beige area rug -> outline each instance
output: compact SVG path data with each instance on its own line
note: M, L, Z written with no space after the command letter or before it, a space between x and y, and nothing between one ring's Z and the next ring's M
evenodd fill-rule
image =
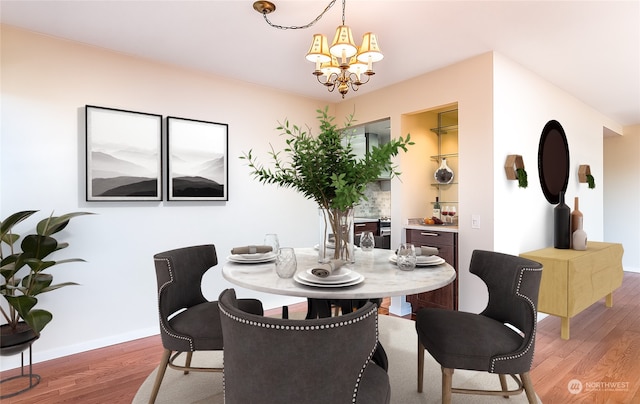
M400 318L383 315L379 317L380 340L384 347L389 359L389 373L392 394L391 404L435 404L441 402L441 374L439 364L426 353L425 362L424 393L417 393L417 336L413 321ZM222 373L213 373L193 372L187 375L172 369L167 369L156 402L160 404L193 403L223 404ZM495 375L486 373L457 370L454 374L453 387L493 389L500 390L499 377ZM452 403L492 404L501 402L508 404L527 403L526 396L522 393L507 400L501 397L458 394L453 394ZM157 371L152 372L141 386L133 400L134 404L147 404ZM220 364L222 360L222 354L213 352L194 353L193 364L209 365ZM515 382L508 377L510 389L515 388Z

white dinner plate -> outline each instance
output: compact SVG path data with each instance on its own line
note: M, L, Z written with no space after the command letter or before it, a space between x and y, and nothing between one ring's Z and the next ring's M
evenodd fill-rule
M326 244L326 248L329 249L335 249L335 245L336 244L327 242ZM314 247L314 249L318 250L319 248L319 244L315 244Z
M261 263L268 262L272 261L276 259L276 254L272 252L266 253L244 254L233 254L228 256L227 260L237 263Z
M334 250L335 248L335 244L333 243L327 243L326 248L329 250ZM318 250L319 248L319 244L315 244L314 247L315 250ZM354 250L356 250L360 249L360 247L356 245L354 245Z
M294 276L294 280L299 283L307 286L318 287L331 288L346 287L356 285L364 281L364 276L361 275L354 272L352 272L354 279L350 281L342 283L320 283L308 281L303 279L305 272L300 272L302 273L298 273ZM317 279L323 279L322 277Z
M299 274L300 278L308 282L326 284L338 284L350 282L356 279L360 275L353 272L347 268L340 268L333 272L330 276L323 278L317 276L312 273L312 269L308 269L306 272L302 272Z
M424 267L438 265L445 263L445 261L443 258L436 256L418 256L417 259L416 266L420 267ZM397 263L397 254L392 254L388 259L393 263Z

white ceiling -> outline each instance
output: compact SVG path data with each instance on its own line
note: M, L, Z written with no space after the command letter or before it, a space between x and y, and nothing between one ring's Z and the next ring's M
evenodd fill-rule
M346 5L346 24L352 27L357 43L365 31L376 32L385 58L374 66L377 74L358 92L363 94L489 51L495 51L522 65L623 125L640 124L640 1L524 1L514 0L492 1L377 1L349 0ZM76 1L62 0L0 0L0 18L2 23L161 62L183 66L332 102L340 101L338 92L328 93L312 76L313 65L304 59L313 33L323 33L331 39L336 28L341 22L341 0L337 2L317 24L307 30L281 30L270 27L252 7L253 1L176 0L172 1L144 0L133 1L113 0ZM303 25L311 21L328 5L330 1L301 0L297 1L274 1L278 10L268 16L273 23L281 25Z

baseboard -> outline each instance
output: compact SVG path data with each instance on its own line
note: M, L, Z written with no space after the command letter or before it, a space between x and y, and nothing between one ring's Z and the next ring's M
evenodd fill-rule
M132 332L117 335L83 342L79 344L71 345L44 351L37 351L37 344L33 348L33 362L34 364L71 355L122 343L128 342L138 339L158 335L159 331L158 327L151 327L151 328L136 330ZM16 354L8 357L3 357L0 366L0 371L5 371L21 367L21 355ZM25 351L25 365L28 365L28 352Z

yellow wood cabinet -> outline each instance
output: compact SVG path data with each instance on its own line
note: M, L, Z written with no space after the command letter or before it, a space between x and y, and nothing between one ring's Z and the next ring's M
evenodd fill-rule
M537 309L541 312L561 317L561 339L569 339L569 319L604 297L606 306L611 308L613 303L612 292L622 285L623 271L622 261L623 249L622 244L589 241L586 251L580 251L568 249L557 249L552 247L523 253L519 256L539 262L543 265L543 269Z

